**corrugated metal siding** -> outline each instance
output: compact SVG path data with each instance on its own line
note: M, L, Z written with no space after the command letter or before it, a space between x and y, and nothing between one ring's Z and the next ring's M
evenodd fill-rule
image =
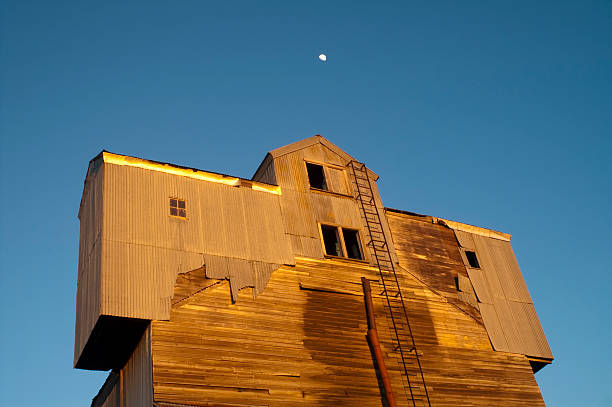
M122 371L124 405L131 407L152 407L153 399L152 362L151 351L151 328L149 327L144 334L129 360L126 364Z
M482 270L476 269L467 268L467 272L474 289L479 302L490 304L494 303L493 302L493 297L490 293L486 278L484 276Z
M254 298L263 291L273 271L279 268L280 264L275 264L225 257L210 255L206 255L206 277L216 279L228 279L230 282L231 293L233 302L237 300L239 291L243 288L248 287L253 287L253 296Z
M318 223L329 223L359 230L364 244L368 241L365 224L360 215L359 203L353 198L354 194L350 186L348 171L346 167L348 163L347 158L341 156L321 143L317 143L298 150L292 151L274 159L274 165L276 172L276 178L283 191L281 202L285 231L290 237L294 255L318 258L323 257L318 227ZM305 161L316 162L344 168L343 170L329 166L325 167L327 183L330 191L346 195L342 196L324 192L312 191L308 180ZM397 262L397 258L381 199L373 177L371 183L393 260ZM317 245L314 240L320 241Z
M110 241L104 241L103 254L103 276L100 288L102 299L101 314L146 319L165 319L169 318L170 301L176 276L181 272L197 269L204 264L204 258L202 254L149 246Z
M455 230L456 238L464 249L475 250L481 269L475 269L470 267L464 254L462 255L468 274L477 296L484 323L493 345L496 350L518 353L530 356L553 359L553 355L549 347L510 243L504 240L473 234L463 231Z
M326 168L327 180L330 190L343 194L348 195L350 194L347 181L346 175L346 171L330 167Z
M106 164L105 169L103 253L102 314L149 319L168 319L169 306L176 274L202 267L205 254L278 264L294 264L289 239L285 236L278 195L215 183L132 167ZM186 201L187 220L169 216L169 197L177 197Z
M459 243L461 247L471 250L475 249L475 245L473 240L472 238L472 234L470 233L458 230L455 230L454 232Z
M529 355L532 356L542 355L542 357L553 359L553 355L548 343L535 309L534 304L523 304L523 310L524 314L528 321L534 335L537 352Z
M120 394L119 387L117 384L112 390L102 405L104 407L121 407L120 402Z
M252 178L255 181L257 181L276 185L276 179L274 167L272 157L270 154L267 154L260 166Z
M81 206L79 213L80 225L76 309L74 363L76 363L97 320L100 310L100 296L101 254L102 196L102 191L104 172L103 167L99 168L94 172L90 167L87 176Z
M496 308L492 304L484 303L479 303L478 305L488 334L494 349L500 351L510 352L511 351L506 340L502 326L497 316Z

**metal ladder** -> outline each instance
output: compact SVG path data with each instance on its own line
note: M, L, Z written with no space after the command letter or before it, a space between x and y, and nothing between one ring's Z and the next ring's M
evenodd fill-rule
M391 331L394 350L398 356L398 362L402 375L405 394L413 407L431 406L418 354L414 340L398 279L392 259L390 249L384 231L379 210L376 204L375 199L367 169L365 164L352 160L346 165L350 170L356 199L360 203L361 215L364 219L368 234L366 247L369 247L380 273L380 280L386 300L385 308L390 316L392 324Z

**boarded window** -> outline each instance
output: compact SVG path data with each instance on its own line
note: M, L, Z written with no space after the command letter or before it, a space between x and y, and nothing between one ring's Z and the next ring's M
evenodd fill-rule
M184 218L186 219L187 215L186 214L186 204L184 200L176 198L170 198L170 215L173 216L177 217Z
M311 187L317 189L324 190L328 190L328 189L325 177L325 172L323 166L316 164L310 163L306 163L307 170L309 182Z
M344 241L347 253L347 257L353 259L363 260L363 254L361 250L361 245L358 232L357 230L347 229L342 229Z
M475 252L473 251L465 251L465 254L469 264L471 268L480 268L478 260Z
M342 257L342 251L339 238L338 229L333 226L321 225L321 229L322 233L325 250L325 254L329 255L334 256Z

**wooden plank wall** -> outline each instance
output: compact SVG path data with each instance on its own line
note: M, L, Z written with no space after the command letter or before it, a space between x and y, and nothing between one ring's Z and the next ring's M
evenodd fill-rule
M453 231L444 226L432 222L432 218L395 212L387 210L386 217L389 223L393 240L400 265L430 288L481 323L482 319L478 310L475 305L476 300L472 290L467 286L464 291L458 291L456 279L460 281L468 278Z
M494 348L498 350L523 354L539 358L552 359L553 356L538 318L531 298L509 241L488 237L459 230L455 230L458 242L464 249L475 251L481 268L472 268L463 254L463 262L475 289L483 319Z
M143 335L132 355L122 370L123 401L122 406L137 407L148 407L152 406L153 398L152 371L151 344L151 330L149 326Z
M377 377L365 336L367 328L360 279L361 275L374 280L373 292L380 292L375 269L350 262L299 258L295 267L284 266L274 272L264 291L256 300L242 291L236 304L230 303L228 282L210 285L201 269L182 276L177 281L176 298L169 321L153 321L152 326L153 381L155 402L161 404L247 406L326 406L351 405L378 406L382 405ZM483 326L408 274L402 274L400 279L433 406L544 406L528 360L523 356L493 351ZM383 298L375 294L374 303L379 333L393 387L401 406L410 405L402 388L397 359L392 349L390 325L383 306Z
M102 199L104 168L99 164L92 162L89 167L87 175L79 213L80 225L77 286L74 361L75 365L97 320L100 310L101 254Z

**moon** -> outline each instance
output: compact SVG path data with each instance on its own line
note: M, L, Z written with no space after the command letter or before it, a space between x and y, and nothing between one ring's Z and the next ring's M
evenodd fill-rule
M319 60L320 60L324 62L326 61L327 57L325 54L321 54L318 56Z

